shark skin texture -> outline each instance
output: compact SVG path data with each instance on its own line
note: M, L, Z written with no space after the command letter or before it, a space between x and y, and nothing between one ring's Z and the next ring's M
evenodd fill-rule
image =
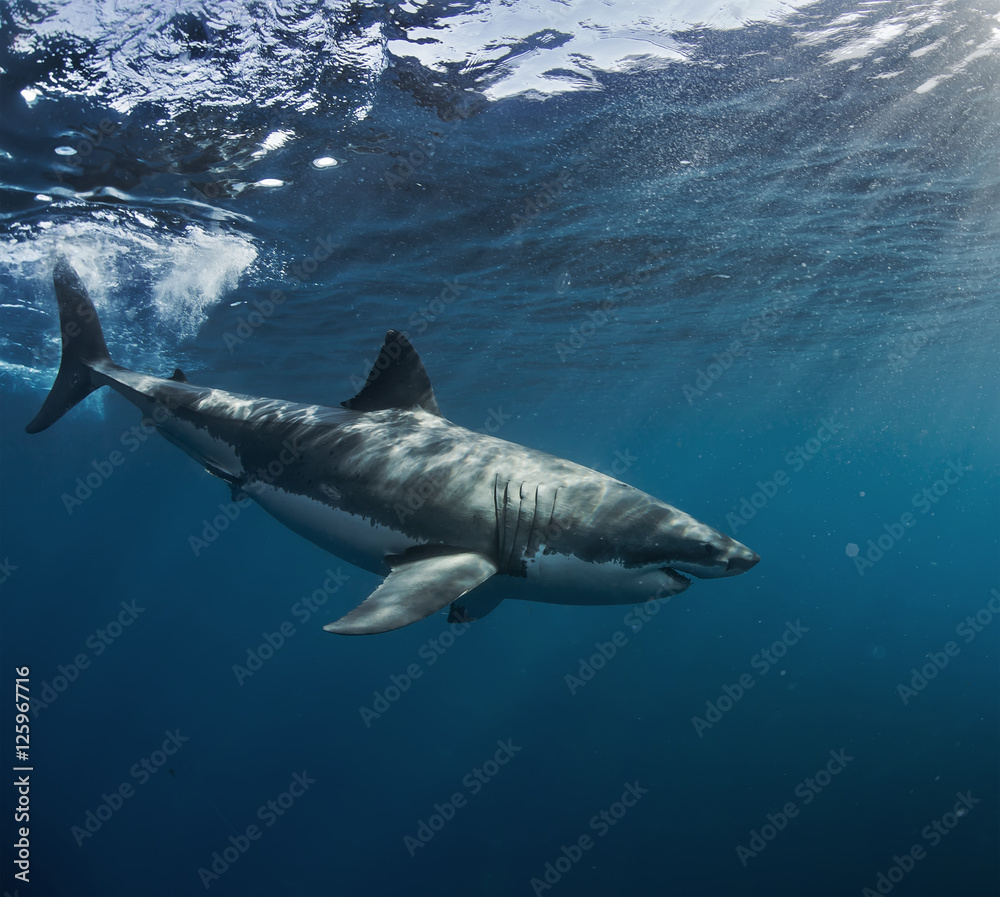
M112 362L96 310L76 272L60 257L53 273L64 350L54 386L26 432L40 433L95 390L108 386L133 403L158 432L231 487L235 495L248 496L284 525L345 561L386 578L364 602L323 629L345 635L384 633L414 623L450 606L449 621L479 620L508 598L572 605L633 604L680 594L692 583L688 577L719 578L742 574L760 561L757 553L670 505L616 479L570 461L456 425L443 417L424 366L404 334L390 330L365 384L358 394L335 408L241 395L191 384L179 369L166 379L131 371Z

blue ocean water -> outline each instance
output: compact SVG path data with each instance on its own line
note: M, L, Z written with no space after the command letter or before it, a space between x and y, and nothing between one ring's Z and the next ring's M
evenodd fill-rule
M31 694L28 804L19 818L13 701L4 724L3 889L17 895L983 895L999 893L998 658L1000 599L997 311L1000 294L1000 8L994 3L772 3L465 2L63 3L3 4L2 138L0 635L9 695L24 667ZM166 441L141 431L134 407L98 392L40 436L22 432L52 385L60 350L51 273L56 252L69 258L95 299L116 362L165 377L179 365L196 384L331 406L356 393L389 327L405 331L420 353L447 418L615 474L746 543L763 557L755 569L646 607L566 607L510 601L470 627L448 625L444 613L392 633L348 640L321 630L370 594L379 579L324 553L252 507L233 506L229 491ZM20 839L27 839L29 873L17 880Z

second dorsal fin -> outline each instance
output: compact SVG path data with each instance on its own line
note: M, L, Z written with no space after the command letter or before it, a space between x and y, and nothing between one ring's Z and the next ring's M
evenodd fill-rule
M441 412L433 392L428 376L416 351L404 335L396 330L388 330L384 343L363 387L353 398L341 403L346 408L363 412L391 409L411 410L418 407L430 413L441 416Z

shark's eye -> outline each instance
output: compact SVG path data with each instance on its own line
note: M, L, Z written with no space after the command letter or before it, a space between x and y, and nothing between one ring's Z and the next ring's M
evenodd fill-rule
M706 556L712 556L715 552L715 548L712 544L707 542L702 542L701 546Z

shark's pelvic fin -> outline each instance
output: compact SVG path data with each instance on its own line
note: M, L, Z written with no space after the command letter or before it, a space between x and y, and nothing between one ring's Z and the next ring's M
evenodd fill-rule
M488 579L498 571L495 563L481 554L443 546L423 546L390 559L391 572L379 587L360 605L339 620L324 626L325 631L347 635L373 634L394 630L421 620L448 605Z
M386 335L384 343L363 388L353 398L341 403L344 407L354 410L367 412L394 408L412 410L418 407L430 413L441 416L441 412L433 392L428 375L416 351L403 334L390 329Z
M464 596L451 604L448 617L448 622L453 624L458 623L469 623L481 619L486 616L502 603L503 598L495 595L485 595L475 592Z

